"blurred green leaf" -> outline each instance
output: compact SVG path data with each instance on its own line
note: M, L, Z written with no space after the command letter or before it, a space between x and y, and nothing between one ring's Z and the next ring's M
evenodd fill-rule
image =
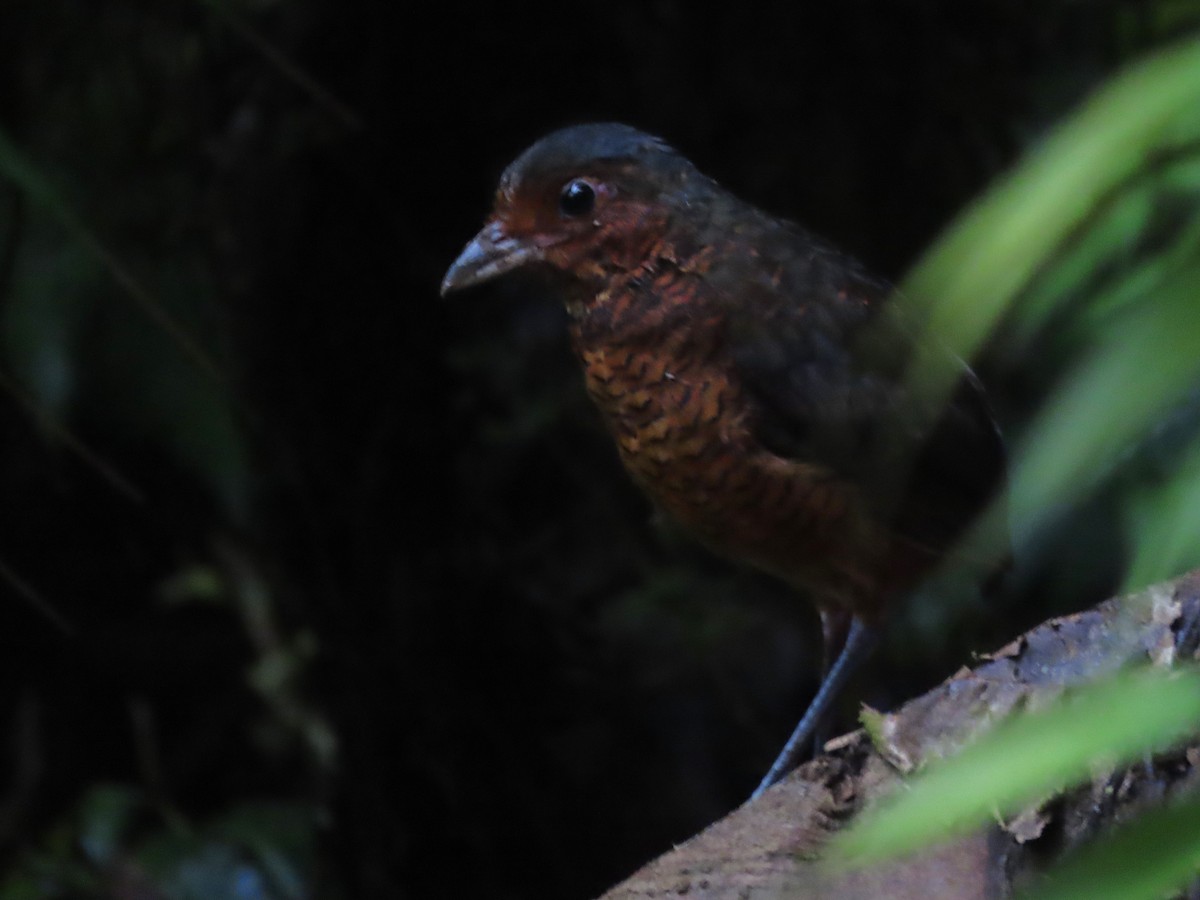
M1085 778L1094 765L1112 766L1165 746L1194 729L1200 718L1200 674L1193 672L1164 673L1153 671L1123 675L1058 701L1046 709L1013 718L955 757L933 764L834 841L832 858L859 865L911 851L980 826L995 814L1008 815L1055 790Z
M159 585L158 592L159 597L164 604L171 606L199 603L221 604L228 599L228 585L217 567L206 564L198 564L184 568L165 580Z
M967 211L909 273L902 290L927 310L928 328L958 355L970 359L1014 300L1050 262L1106 195L1143 168L1150 156L1197 139L1200 104L1200 40L1192 40L1133 65L1099 90L1022 164ZM952 372L944 370L940 346L931 344L916 365L915 378L927 379L936 393L939 384L948 385Z
M45 900L46 895L41 884L36 877L28 875L18 875L0 884L0 900Z
M1200 441L1196 441L1174 474L1166 481L1135 494L1131 500L1131 530L1137 537L1132 550L1132 559L1125 586L1125 590L1133 590L1200 565Z
M1145 230L1153 213L1154 193L1150 187L1144 185L1139 188L1121 192L1103 214L1097 216L1089 225L1029 286L1021 298L1021 313L1014 326L1014 335L1009 339L1020 348L1027 349L1032 339L1062 304L1063 299L1082 292L1096 276L1097 268L1112 261L1114 254L1124 254L1132 236Z
M1193 39L1128 68L1099 90L1016 169L968 211L910 273L903 291L923 307L930 331L965 358L998 335L1011 364L1057 385L1017 444L1010 499L1014 522L1027 541L1034 528L1105 487L1113 509L1126 510L1126 536L1132 559L1127 585L1141 586L1200 563L1200 444L1184 448L1182 438L1194 432L1194 391L1200 375L1200 40ZM1200 679L1190 672L1171 677L1149 674L1123 677L1006 724L956 758L932 767L837 841L836 852L855 864L914 850L1027 806L1088 774L1095 765L1113 765L1187 734L1200 718ZM1175 808L1125 836L1053 881L1057 897L1158 897L1194 872L1199 858L1195 810ZM937 370L941 345L931 342L913 372L914 383L944 391L952 372ZM1149 854L1141 851L1166 826L1180 832Z
M1169 895L1200 872L1200 801L1192 800L1145 812L1137 820L1078 852L1046 879L1020 894L1021 900L1155 900Z
M315 846L316 812L303 804L243 803L206 825L195 835L164 832L145 842L134 857L169 895L180 900L249 900L300 900L311 895L312 863Z
M1200 265L1181 274L1157 292L1155 302L1140 305L1107 331L1100 346L1073 373L1037 416L1015 465L1012 498L1014 516L1032 525L1053 511L1053 505L1071 502L1105 475L1120 453L1148 431L1158 418L1189 391L1200 375L1200 304L1195 301L1200 272Z
M38 849L13 866L0 885L0 900L93 896L123 896L137 884L140 897L164 896L177 900L298 900L314 895L312 882L317 814L315 807L299 803L246 802L232 807L218 817L196 828L158 827L146 833L149 820L136 823L134 818L153 819L141 791L127 785L102 785L89 790L73 815L54 826ZM113 884L127 885L119 891Z
M95 865L103 867L113 863L127 837L132 818L144 804L144 799L140 791L124 785L98 785L90 790L83 800L79 813L79 844L85 855Z
M311 879L311 861L315 848L316 817L313 810L294 804L243 804L228 813L211 827L214 835L245 848L253 854L266 879L278 896L298 899L308 895L307 887Z
M156 879L172 900L279 900L283 895L270 891L261 872L243 857L238 848L220 843L210 843L193 848L168 872Z
M51 240L32 227L30 242L34 244L15 273L13 289L5 304L3 323L3 346L5 357L36 400L39 407L58 419L64 415L76 388L79 364L75 343L83 329L93 299L83 287L104 276L93 258L76 243Z
M1200 244L1200 147L1192 147L1189 154L1164 165L1151 165L1103 203L1021 295L1018 312L1006 337L1010 352L1032 352L1031 342L1041 329L1051 326L1051 317L1071 303L1070 330L1082 335L1103 333L1113 325L1113 315L1138 302L1153 302L1158 288L1195 262Z
M62 422L82 408L104 419L107 432L139 443L152 436L186 467L202 475L234 513L244 512L248 463L235 398L215 362L193 334L212 309L211 273L193 248L163 247L152 253L143 240L131 245L138 249L116 252L122 225L134 232L163 213L160 209L137 210L133 191L120 208L134 222L108 223L107 238L89 226L66 193L0 129L0 173L30 198L33 210L23 234L23 246L3 313L3 346L16 374L4 388L22 399L26 385L35 399L34 412L50 432L131 496L142 497L138 478L119 473ZM130 298L146 316L129 315L127 306L105 302L111 299ZM169 176L156 183L163 196L172 192Z
M220 369L207 353L165 308L159 299L151 294L129 269L82 220L74 208L44 174L21 151L0 128L0 173L26 192L36 204L53 215L84 249L106 268L128 297L138 305L150 320L170 338L190 362L211 378L219 381L222 377Z

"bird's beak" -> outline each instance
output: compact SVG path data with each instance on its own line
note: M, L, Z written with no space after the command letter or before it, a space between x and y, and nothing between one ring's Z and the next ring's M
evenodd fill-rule
M483 283L541 258L542 252L540 248L507 234L499 220L493 220L487 224L465 248L446 273L441 285L441 295Z

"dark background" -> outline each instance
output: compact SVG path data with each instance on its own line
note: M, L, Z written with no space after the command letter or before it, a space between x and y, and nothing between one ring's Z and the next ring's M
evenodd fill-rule
M586 2L568 5L224 2L7 4L0 19L0 602L0 872L46 896L588 897L737 805L755 784L812 690L815 627L803 603L772 583L719 563L652 523L584 395L558 309L522 285L502 284L445 302L436 293L443 272L483 220L498 173L528 143L557 126L611 118L664 136L732 190L774 212L798 219L896 279L953 217L1109 72L1182 28L1154 12L1167 4L859 0L701 9L681 2ZM903 699L1036 620L1098 600L1118 582L1122 553L1098 499L1054 540L1032 548L994 605L947 634L936 615L904 623L856 692L881 706ZM980 359L1007 427L1018 431L1055 369L1051 359L1004 366Z

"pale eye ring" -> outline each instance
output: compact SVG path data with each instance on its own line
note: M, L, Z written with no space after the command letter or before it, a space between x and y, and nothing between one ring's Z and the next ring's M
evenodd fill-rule
M589 215L594 209L596 197L595 188L586 180L579 177L568 182L562 189L559 199L559 211L568 218L577 218Z

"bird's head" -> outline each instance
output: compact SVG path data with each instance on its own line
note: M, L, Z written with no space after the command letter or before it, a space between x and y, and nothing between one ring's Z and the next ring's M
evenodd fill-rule
M500 179L491 216L447 272L440 289L443 295L519 270L538 271L564 290L568 308L577 314L601 293L613 274L636 271L652 261L673 220L690 207L712 184L686 160L661 140L622 124L589 124L556 131L531 146L507 168Z

